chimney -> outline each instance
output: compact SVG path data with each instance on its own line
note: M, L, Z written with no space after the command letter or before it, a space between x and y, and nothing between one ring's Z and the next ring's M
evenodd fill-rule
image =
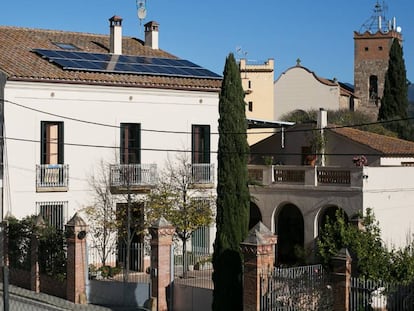
M109 19L110 23L110 53L115 54L122 54L122 18L118 16L114 16Z
M159 49L158 40L158 31L159 25L158 23L154 21L150 21L144 25L145 29L145 46L151 47L153 49Z

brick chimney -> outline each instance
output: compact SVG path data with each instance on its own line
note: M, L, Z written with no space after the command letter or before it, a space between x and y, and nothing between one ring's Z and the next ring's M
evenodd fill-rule
M122 18L118 16L114 16L109 19L110 25L110 53L115 54L122 54Z
M159 25L158 23L154 21L150 21L144 25L145 29L145 46L151 47L153 49L159 49L158 39L159 37Z

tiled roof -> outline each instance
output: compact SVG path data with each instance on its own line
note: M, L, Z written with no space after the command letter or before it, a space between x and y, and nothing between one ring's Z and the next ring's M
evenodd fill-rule
M367 146L385 155L414 156L414 142L400 139L393 137L378 134L347 127L340 127L330 126L330 131L334 132L351 140L362 144Z
M59 31L0 26L0 70L6 74L8 80L15 80L72 83L144 87L164 88L194 90L213 91L217 92L221 86L221 79L188 78L164 76L92 72L65 70L34 53L32 49L51 49L56 50L60 49L55 43L67 43L75 45L82 51L100 53L109 53L109 35L104 35ZM145 46L141 40L130 37L123 37L122 43L123 49L123 54L128 55L150 56L157 57L173 58L177 57L162 50L156 50Z

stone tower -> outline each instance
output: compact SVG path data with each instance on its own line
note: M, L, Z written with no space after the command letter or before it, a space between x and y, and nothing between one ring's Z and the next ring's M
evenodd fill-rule
M377 119L381 99L383 95L385 77L388 67L389 53L393 40L398 39L401 45L402 41L401 28L396 26L396 19L386 20L384 12L384 6L377 1L375 5L373 16L363 25L359 31L354 31L354 79L355 95L360 99L360 103L357 109L370 115L373 121Z

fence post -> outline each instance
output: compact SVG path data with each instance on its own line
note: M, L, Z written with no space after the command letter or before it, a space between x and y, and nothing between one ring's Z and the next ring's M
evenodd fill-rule
M349 303L351 284L351 264L352 260L347 249L343 247L338 253L338 254L331 259L332 269L332 279L334 307L334 311L349 311Z
M273 268L275 259L275 245L277 241L277 238L261 221L250 230L246 239L241 243L241 247L244 258L243 285L243 311L260 311L260 293L261 291L260 286L261 276L267 275Z
M172 281L171 276L171 251L173 236L175 229L168 221L161 217L150 227L151 239L151 267L150 271L151 277L151 296L156 298L157 308L158 311L164 311L168 310L167 293L167 289L171 290L170 286Z
M39 214L36 219L34 226L34 231L31 237L30 260L31 264L30 279L30 287L32 291L39 293L40 291L40 275L38 255L39 239L39 230L46 225L41 215Z
M86 261L86 241L85 239L88 227L82 218L76 213L66 225L67 241L67 296L67 300L80 304L87 304L86 293Z

